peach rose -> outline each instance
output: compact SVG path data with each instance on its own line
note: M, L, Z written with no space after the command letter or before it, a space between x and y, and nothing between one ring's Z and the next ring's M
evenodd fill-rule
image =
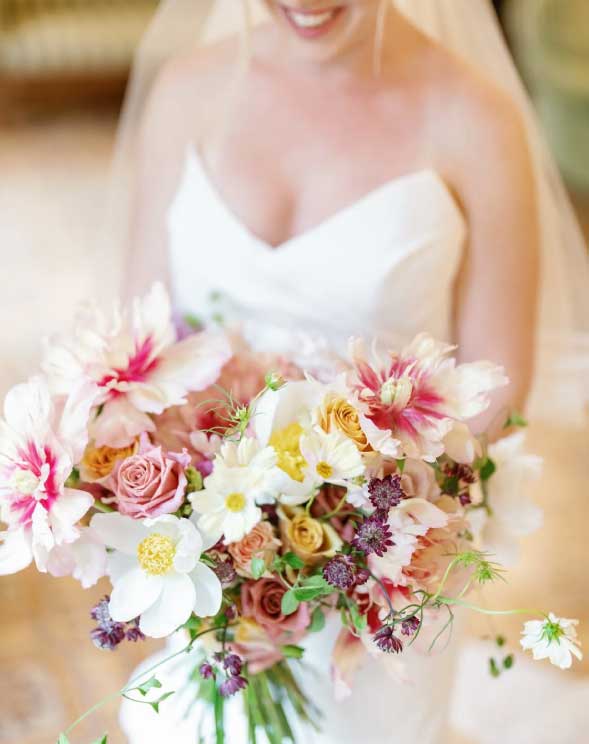
M159 516L177 511L184 501L187 482L185 470L190 465L190 457L185 451L181 454L168 452L164 453L161 447L154 446L144 439L138 453L118 463L110 484L115 494L115 500L119 513L138 519Z
M296 643L303 635L310 622L310 614L306 603L301 603L295 613L287 616L282 613L281 605L282 599L287 590L284 584L273 578L267 579L263 578L257 581L249 581L242 585L241 591L242 615L247 618L251 618L264 628L270 637L276 641L284 636L284 643Z
M267 567L271 564L276 553L281 544L280 540L276 538L272 525L266 521L258 523L240 542L229 544L228 551L233 559L235 569L240 576L247 578L253 578L251 571L251 562L253 557L263 558Z
M95 447L93 443L89 443L85 451L79 467L80 475L81 479L88 483L93 483L102 481L110 475L114 469L118 461L126 459L136 453L138 445L135 443L123 448L112 448L108 446Z
M366 452L372 449L364 432L361 427L358 413L356 409L344 398L333 395L326 398L319 412L319 424L324 431L328 433L334 430L338 430L354 442L360 451Z
M302 559L308 565L316 565L327 560L332 557L342 545L342 541L332 526L327 523L315 519L307 514L304 508L299 507L293 508L282 507L278 512L282 540L284 545Z

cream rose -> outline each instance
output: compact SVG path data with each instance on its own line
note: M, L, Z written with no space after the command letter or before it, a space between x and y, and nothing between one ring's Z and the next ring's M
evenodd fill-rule
M342 541L333 528L328 523L319 521L308 515L303 508L291 508L284 507L278 511L281 535L284 546L293 552L309 565L316 565L325 561L334 556L337 551L342 545Z

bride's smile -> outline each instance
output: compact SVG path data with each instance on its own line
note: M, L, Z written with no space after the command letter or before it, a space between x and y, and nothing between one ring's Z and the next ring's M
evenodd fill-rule
M327 33L331 30L338 19L346 9L341 6L326 9L312 10L295 9L285 5L281 5L281 10L288 21L299 35L306 39L315 39Z

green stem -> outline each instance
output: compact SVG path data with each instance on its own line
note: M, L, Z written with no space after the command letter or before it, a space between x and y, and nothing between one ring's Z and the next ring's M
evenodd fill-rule
M225 744L224 718L224 699L215 685L214 700L215 730L216 738L216 744Z
M440 596L436 599L437 603L446 605L463 607L477 612L481 614L489 615L502 616L517 615L522 614L536 616L540 616L544 618L548 617L546 613L537 609L531 609L495 610L486 609L460 599Z
M111 513L115 511L114 508L109 505L105 504L99 500L95 500L93 507L96 510L100 512L107 513Z
M218 628L209 628L195 636L188 645L145 670L131 679L127 684L118 690L108 695L91 707L63 732L67 735L70 733L81 723L92 714L112 700L136 689L133 685L141 680L165 664L181 655L190 651L194 643L199 637L208 633L218 631Z

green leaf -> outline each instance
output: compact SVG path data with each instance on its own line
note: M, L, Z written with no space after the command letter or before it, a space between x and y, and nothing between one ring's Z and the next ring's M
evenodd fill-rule
M266 565L263 559L258 557L254 557L251 561L251 565L250 567L253 578L257 580L262 577L266 570Z
M192 631L196 631L200 630L203 622L201 618L196 617L195 615L191 615L191 617L185 622L183 627L187 630Z
M283 557L283 559L291 568L299 570L304 568L305 564L303 560L296 555L295 553L291 552L287 552Z
M483 482L489 480L496 470L496 466L494 462L491 458L487 458L480 468L480 477Z
M58 740L57 739L57 744L70 744L70 740L68 738L64 733L60 733Z
M357 631L361 632L366 629L367 625L367 617L359 612L358 608L355 602L349 602L349 606L350 614L353 624Z
M200 319L194 314L189 313L184 315L184 320L189 327L196 331L202 330L203 325Z
M497 646L500 647L504 646L506 642L506 640L504 636L498 635L495 640Z
M281 610L284 615L290 615L297 611L299 604L299 600L295 595L294 590L289 590L283 595L281 603Z
M102 738L96 740L91 744L108 744L108 738L106 733Z
M325 594L324 589L317 587L298 587L292 590L296 599L300 602L308 602L313 600Z
M495 678L499 677L501 673L501 671L497 665L497 664L494 658L490 658L489 661L489 670L491 675Z
M515 662L515 658L513 654L509 654L509 655L505 657L503 661L503 665L504 669L508 670L512 668Z
M301 586L307 588L313 588L324 589L328 595L333 592L333 588L324 578L321 574L317 574L312 576L304 578L300 583Z
M399 473L399 474L403 474L405 467L406 461L403 459L397 459L396 461L397 469Z
M175 694L175 691L170 691L165 693L159 698L155 701L149 703L149 704L155 712L159 714L159 708L160 704L174 694Z
M322 630L325 626L326 622L325 614L320 607L316 607L312 614L311 623L308 628L308 632L318 632Z
M145 682L135 688L143 697L152 689L162 688L162 683L154 676L153 676Z
M516 412L512 412L506 421L504 425L504 429L515 427L523 428L528 426L528 421L522 416Z
M305 649L299 646L295 645L288 644L281 647L281 651L285 658L289 658L300 659L304 656Z

